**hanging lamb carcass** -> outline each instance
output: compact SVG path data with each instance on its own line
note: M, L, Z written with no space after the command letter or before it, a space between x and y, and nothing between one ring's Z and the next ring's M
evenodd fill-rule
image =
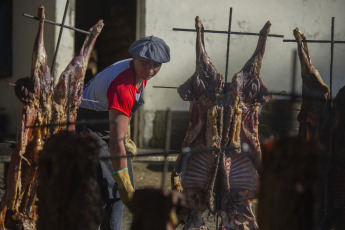
M61 131L66 130L67 125L57 125L76 121L76 111L80 104L82 99L83 84L89 58L97 38L101 31L104 25L102 19L90 29L90 33L86 38L78 56L73 59L61 75L55 88L47 62L47 56L44 45L44 23L45 17L44 6L41 5L38 9L39 26L37 36L34 45L32 57L32 64L30 77L22 78L16 81L16 85L14 89L16 95L23 105L21 117L21 130L19 140L12 155L7 178L7 188L0 205L0 227L3 229L7 228L12 229L36 229L37 213L37 197L38 177L37 173L39 156L45 142L53 135ZM67 129L74 130L73 124Z
M271 94L263 84L260 76L261 64L271 23L267 22L261 31L257 46L254 53L244 66L240 72L236 73L230 83L224 83L224 76L217 72L205 49L203 31L203 26L199 17L195 18L195 26L197 31L196 48L196 71L187 81L178 88L178 93L183 100L190 101L190 110L191 116L186 136L182 147L191 151L179 155L172 176L173 188L182 191L186 198L186 208L181 216L185 225L183 229L208 229L202 218L203 213L207 210L218 214L221 218L219 229L254 229L258 228L251 206L252 200L256 197L259 181L258 169L261 158L261 153L258 135L258 109L272 98Z

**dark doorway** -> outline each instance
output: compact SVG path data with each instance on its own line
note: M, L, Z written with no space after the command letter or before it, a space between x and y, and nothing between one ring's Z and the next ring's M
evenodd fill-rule
M0 0L0 78L9 77L11 76L12 72L12 4L13 4L11 0Z
M96 24L98 20L103 19L105 25L100 35L97 40L91 57L89 63L87 72L85 78L86 83L90 79L97 73L115 62L130 57L128 50L130 45L136 38L136 0L102 0L98 1L90 0L76 0L76 18L75 27L82 29L87 30L95 24ZM85 35L80 33L76 33L75 38L75 52L78 53L85 39Z

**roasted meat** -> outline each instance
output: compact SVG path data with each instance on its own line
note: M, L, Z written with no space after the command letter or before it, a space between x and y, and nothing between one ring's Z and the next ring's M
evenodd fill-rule
M221 199L222 208L220 214L222 218L220 229L258 229L256 219L252 211L252 201L256 197L259 184L259 178L258 171L261 160L261 151L258 130L258 112L259 108L271 100L272 95L262 82L260 74L263 56L265 51L267 37L272 24L268 21L261 30L256 49L251 57L244 66L241 71L235 74L229 86L225 104L230 105L234 115L229 126L229 133L225 140L229 139L230 141L224 144L228 145L234 149L224 153L224 169L229 168L229 171L224 170L229 177L228 180L230 185L230 189L225 198ZM224 119L230 119L228 114ZM230 162L230 167L226 167L228 162Z
M327 129L329 124L328 122L330 109L329 108L330 91L327 85L323 81L318 71L312 63L309 53L308 46L304 35L297 27L293 32L298 45L298 53L301 65L302 85L302 103L301 110L298 116L299 126L299 136L307 140L317 140L326 145L328 143L327 139L329 134L325 129Z
M51 136L59 131L66 129L67 125L59 126L53 124L62 123L66 123L68 115L72 123L76 115L75 111L80 103L83 86L83 78L85 75L87 63L97 37L101 31L104 22L100 21L90 29L91 35L87 36L79 56L75 57L60 78L58 85L54 89L53 82L47 62L47 57L44 45L44 24L45 16L44 7L40 6L38 10L39 26L37 35L34 46L32 58L32 67L30 77L18 80L14 90L19 100L23 103L21 131L20 137L12 156L7 179L7 188L6 192L1 200L0 209L1 213L0 220L1 227L13 228L13 227L27 229L35 229L37 217L36 205L37 197L37 187L38 185L37 174L39 154L42 149L44 144ZM62 86L62 82L66 82L66 76L70 76L72 85L68 92L68 86ZM73 125L68 129L73 131ZM73 97L69 97L69 91Z
M220 215L222 219L220 229L241 229L247 227L251 229L258 228L250 206L251 200L255 198L259 177L257 171L261 157L260 144L258 138L258 108L270 100L272 96L261 81L260 72L267 36L271 25L268 21L261 31L257 47L253 55L241 70L233 78L231 83L224 83L224 78L215 68L205 49L202 24L199 17L195 18L195 26L197 31L196 48L196 69L194 74L183 84L178 89L178 93L183 100L190 101L190 120L183 146L184 150L192 149L178 156L172 176L173 188L182 191L186 198L187 206L181 218L185 224L183 229L208 229L202 219L203 213L207 210Z

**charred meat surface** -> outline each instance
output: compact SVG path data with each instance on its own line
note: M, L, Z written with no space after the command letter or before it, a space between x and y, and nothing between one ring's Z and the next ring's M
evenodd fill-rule
M69 90L73 98L69 99L68 87L63 87L58 83L54 90L53 82L47 62L47 55L44 46L44 23L45 17L44 6L41 5L38 9L39 27L33 50L31 72L30 77L18 80L14 89L18 98L23 104L22 112L21 116L22 120L20 137L12 156L7 179L7 189L0 203L0 226L3 228L12 228L35 229L37 218L37 189L38 183L37 174L39 154L42 149L44 144L51 136L59 131L66 129L66 125L60 126L46 126L49 124L66 123L68 113L69 115L72 123L76 115L75 111L80 103L83 86L83 77L85 76L86 66L95 42L103 26L103 22L99 21L95 26L90 29L91 35L87 36L84 44L80 53L71 63L67 68L59 81L64 81L65 76L71 76L71 80L72 86ZM67 129L74 130L73 125Z
M202 214L207 210L220 215L222 219L219 229L257 229L257 224L250 205L256 194L259 176L257 171L261 158L261 153L258 135L258 108L270 100L272 96L261 81L260 72L262 60L264 54L267 37L271 25L268 21L261 31L259 40L255 52L242 69L233 78L231 83L224 83L224 77L215 68L205 49L203 30L203 26L199 17L195 18L195 26L197 31L196 48L196 69L194 74L183 84L178 89L178 93L183 100L190 102L190 111L191 115L185 139L182 147L193 150L179 155L172 176L172 182L173 188L182 191L186 198L186 207L180 221L185 224L183 229L208 229L202 219Z
M307 140L320 140L323 144L327 145L327 141L326 141L328 134L325 130L328 125L327 120L328 122L329 107L330 91L327 85L323 81L318 71L312 63L309 53L308 46L304 35L297 27L293 32L298 45L298 53L301 65L302 85L302 103L301 110L298 116L298 120L300 124L299 129L299 136Z

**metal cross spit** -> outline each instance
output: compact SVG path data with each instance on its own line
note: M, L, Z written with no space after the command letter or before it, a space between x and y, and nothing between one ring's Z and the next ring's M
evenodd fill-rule
M260 35L259 33L243 32L237 32L231 31L232 17L232 7L230 7L229 21L228 30L226 31L208 30L203 30L204 33L212 33L227 34L228 36L227 43L226 62L225 78L225 82L227 82L228 69L228 65L230 46L230 36L231 34L238 35L261 36ZM173 28L173 31L177 31L194 32L198 32L194 29L189 29ZM268 34L269 37L274 37L283 38L284 36L285 35Z
M331 40L302 40L303 42L314 43L329 43L331 44L331 48L330 67L330 99L332 102L332 96L333 78L333 67L334 49L334 44L336 43L341 44L345 44L345 41L335 41L334 38L334 27L335 17L332 17L331 26ZM283 42L296 42L296 40L294 39L283 39Z
M260 34L258 33L244 32L237 32L231 31L232 19L232 7L230 7L229 19L228 30L226 31L208 30L204 30L201 32L208 33L213 33L226 34L228 35L227 40L226 64L225 75L225 83L227 82L228 70L229 57L230 45L230 36L231 34L236 35L243 35L248 36L246 35L253 36L260 36ZM197 32L197 30L193 29L189 29L173 28L173 31L195 32ZM270 37L284 38L284 35L270 34L267 35ZM165 88L176 89L177 87L157 86L153 86L153 88ZM222 202L218 199L216 199L216 208L217 210L220 206L220 202ZM216 212L216 228L218 228L218 212ZM219 180L216 180L216 186L219 187L220 185ZM164 169L164 175L166 172L166 166ZM218 193L221 189L217 189ZM217 197L220 198L219 194ZM165 161L167 160L166 158Z
M44 22L50 24L61 27L60 30L58 39L55 51L51 68L51 74L54 81L54 70L57 56L59 48L63 30L63 28L71 29L72 30L83 33L88 35L92 33L79 29L65 25L65 21L69 5L70 0L66 0L66 3L63 16L62 23L59 23L48 20L45 19ZM70 106L70 100L71 94L70 90L71 86L71 76L69 76L68 83L68 97L67 103L68 109ZM27 17L32 19L39 20L37 17L27 14L24 13L23 16ZM67 129L66 129L68 132L68 129L71 124L71 123L68 118L67 121L67 125L66 123ZM69 119L69 108L67 111L67 116ZM55 127L56 124L51 125ZM24 127L27 128L32 128L30 127Z

